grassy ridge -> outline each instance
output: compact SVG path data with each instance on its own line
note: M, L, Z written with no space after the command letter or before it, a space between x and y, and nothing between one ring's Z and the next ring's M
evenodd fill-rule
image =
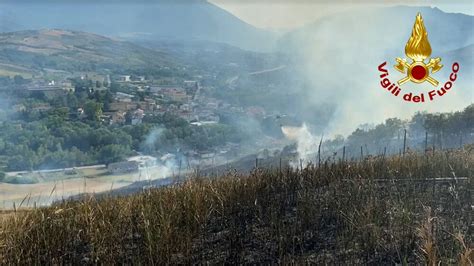
M160 69L164 67L175 67L178 61L165 53L145 48L134 44L90 33L76 31L44 29L46 30L29 30L4 33L0 33L0 69L7 67L31 74L47 68L72 72L79 71L95 71L99 69L108 69L117 72L148 69ZM8 71L12 72L21 72L19 71Z
M462 264L468 265L472 257L472 199L474 154L470 149L457 151L444 151L429 155L409 154L402 157L370 158L360 162L326 162L318 168L310 165L303 169L255 169L250 175L242 176L231 173L216 179L197 177L176 186L150 190L133 196L97 200L92 197L79 202L67 202L6 217L0 226L0 263L104 263L121 262L149 264L178 263L297 263L307 262L336 264L347 263L391 264L395 263ZM467 179L436 182L422 179L441 177L467 177ZM397 179L390 182L378 180L382 178Z

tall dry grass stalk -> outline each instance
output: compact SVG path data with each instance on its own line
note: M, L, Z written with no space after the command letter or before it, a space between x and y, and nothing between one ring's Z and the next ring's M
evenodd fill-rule
M421 245L420 243L420 248L423 254L425 259L426 265L432 266L436 266L438 263L436 242L435 235L434 222L437 217L432 217L431 207L424 207L425 211L424 218L419 228L417 228L417 233L420 239Z
M459 241L459 242L462 247L462 249L459 255L459 264L463 266L470 266L474 265L473 261L474 259L474 248L466 243L465 238L462 233L458 232L455 236L456 240Z
M392 264L396 263L419 264L426 261L430 265L438 264L471 263L473 237L468 233L472 195L474 160L472 153L466 149L461 151L437 152L428 156L407 153L402 157L372 157L365 160L340 162L330 161L321 162L321 166L311 165L298 169L287 168L275 170L259 168L246 175L230 172L217 178L195 176L184 182L172 186L152 189L130 196L97 198L88 196L81 200L59 202L50 207L16 213L6 218L0 225L0 264L223 264L227 263L240 264L308 263L319 264ZM464 237L461 244L447 233L460 230ZM458 179L439 182L425 179L452 176L453 171ZM456 197L448 187L456 181ZM418 257L420 246L423 250L424 260ZM429 216L424 206L432 206Z

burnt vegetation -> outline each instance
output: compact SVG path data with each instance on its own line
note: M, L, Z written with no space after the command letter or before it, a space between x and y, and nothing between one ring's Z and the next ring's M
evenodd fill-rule
M408 152L402 156L372 157L355 161L330 160L323 162L319 167L310 164L300 170L284 167L273 169L255 168L249 175L240 175L230 172L217 178L194 176L173 186L149 189L134 195L122 197L106 197L99 200L91 196L79 201L65 201L49 207L5 214L0 226L0 264L58 264L135 263L139 264L244 263L318 263L340 264L349 263L378 265L387 264L455 264L472 265L472 231L473 145L455 151L438 151L422 154Z

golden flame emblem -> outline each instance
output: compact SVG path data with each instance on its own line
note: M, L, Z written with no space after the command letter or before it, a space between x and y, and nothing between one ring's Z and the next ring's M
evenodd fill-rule
M412 63L408 63L406 59L396 58L397 64L393 67L402 73L407 74L407 76L397 82L400 85L410 80L416 83L420 83L427 81L434 86L438 86L438 81L428 75L431 73L439 71L443 66L440 64L441 58L431 58L426 65L424 61L430 56L432 52L431 46L428 39L428 34L424 25L422 16L418 12L411 35L405 47L405 53L408 58L412 59Z

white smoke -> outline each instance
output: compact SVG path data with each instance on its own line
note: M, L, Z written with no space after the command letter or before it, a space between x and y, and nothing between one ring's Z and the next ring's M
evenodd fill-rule
M178 164L174 158L165 159L163 158L156 158L152 159L144 160L141 164L137 181L146 180L151 181L149 180L162 179L174 175L177 170ZM144 141L141 146L142 150L148 153L156 153L156 146L165 129L162 127L156 127L147 135ZM143 156L144 158L149 157L147 156Z
M162 127L159 127L152 129L150 133L147 136L144 142L144 148L153 148L154 146L161 136L163 134L164 130Z
M300 127L289 127L287 126L281 127L282 132L288 140L295 141L297 146L297 162L292 162L291 167L297 167L301 163L306 163L314 162L316 158L314 157L318 150L321 138L313 135L310 131L305 123Z
M395 82L404 76L393 68L396 56L405 57L404 50L405 44L411 32L416 13L414 9L413 20L405 21L392 21L387 23L397 26L390 26L390 31L384 32L373 32L373 24L381 20L379 10L366 10L357 17L349 13L347 18L337 20L330 17L325 21L320 22L315 28L301 31L291 47L296 47L300 55L299 60L304 79L308 80L310 85L305 93L302 102L311 106L318 106L328 103L334 104L336 108L328 124L324 130L330 137L339 134L348 135L359 125L363 123L380 123L389 117L408 118L418 111L437 112L451 112L467 106L474 100L471 88L472 84L471 73L461 71L470 67L462 64L458 77L452 89L442 97L437 96L436 100L423 103L404 102L402 97L395 97L381 87L379 74L377 67L386 60L390 81ZM402 94L410 92L417 94L423 91L426 96L429 90L436 89L429 84L415 84L407 83L402 86ZM443 58L444 69L434 75L440 83L437 89L448 80L451 72L452 59ZM433 47L433 57L442 56L442 47ZM438 28L427 28L429 35L434 36L442 31Z
M139 172L138 180L134 180L137 181L142 181L144 180L149 181L159 179L163 179L172 176L174 173L173 168L174 170L175 165L167 162L161 163L163 162L155 161L153 164L140 167Z

